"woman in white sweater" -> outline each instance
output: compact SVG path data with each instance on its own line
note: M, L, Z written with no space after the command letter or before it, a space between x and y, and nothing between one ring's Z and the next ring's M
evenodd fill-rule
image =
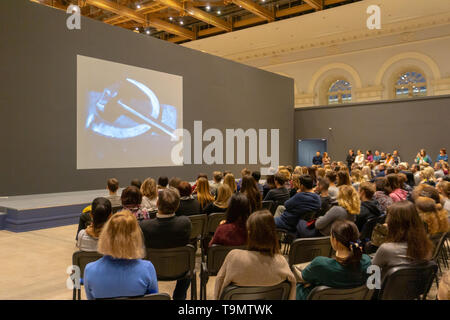
M224 289L232 283L238 286L273 286L288 280L291 284L289 299L295 299L296 287L296 280L286 260L280 253L279 244L274 219L271 213L266 210L253 212L247 220L248 242L248 250L241 250L237 249L233 250L227 255L223 264L217 275L215 285L214 299L219 300Z
M357 154L355 159L355 163L359 166L357 167L363 167L364 165L364 155L361 150L357 150Z

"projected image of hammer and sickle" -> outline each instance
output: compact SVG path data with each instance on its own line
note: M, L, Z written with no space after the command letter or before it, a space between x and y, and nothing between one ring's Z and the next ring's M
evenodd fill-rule
M128 78L124 81L120 81L105 89L101 92L95 92L91 91L89 94L89 107L85 127L100 135L117 139L124 139L136 137L148 132L154 135L167 135L171 137L176 138L173 132L176 128L177 124L177 111L175 107L170 105L161 104L153 91L142 83L133 79Z

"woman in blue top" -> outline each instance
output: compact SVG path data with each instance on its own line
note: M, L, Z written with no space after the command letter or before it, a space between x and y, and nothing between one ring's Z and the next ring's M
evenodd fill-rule
M362 247L358 244L359 233L357 227L353 222L346 220L338 220L331 226L331 244L336 253L335 258L321 257L315 257L312 261L300 274L300 284L297 285L297 300L306 300L313 288L317 286L326 286L334 288L353 288L361 286L365 284L368 276L367 269L371 264L371 260L369 256L362 254Z
M88 299L123 297L131 297L142 296L146 294L158 293L158 286L155 268L150 261L142 260L145 256L142 232L134 215L128 211L122 211L112 216L104 227L100 235L98 245L98 252L105 255L104 257L87 265L84 274L84 280L86 295Z
M444 162L448 162L448 155L445 148L441 148L440 151L440 153L437 158L436 161L437 162L443 161Z

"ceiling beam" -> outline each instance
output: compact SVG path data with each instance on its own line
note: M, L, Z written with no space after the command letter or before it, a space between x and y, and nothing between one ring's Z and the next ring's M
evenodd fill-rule
M323 0L303 0L303 1L316 10L322 10L323 8Z
M251 0L231 0L235 5L239 6L256 15L268 21L275 21L275 14L264 7L260 5L259 5Z
M112 12L118 15L124 16L132 20L140 23L144 25L155 27L156 29L163 30L170 33L183 37L190 39L195 39L195 33L190 30L175 25L160 19L153 17L149 14L148 19L145 15L127 7L111 1L109 0L86 0L86 3L101 9Z
M152 3L143 4L140 8L135 11L142 14L148 14L158 12L162 10L167 8L168 7L158 2L150 2ZM111 24L117 24L133 20L123 16L117 15L114 16L110 17L103 20L103 22Z
M168 7L172 8L180 12L184 12L189 15L199 20L204 22L215 26L226 31L231 31L232 29L231 24L226 21L219 18L200 9L199 9L188 3L184 3L178 0L156 0Z

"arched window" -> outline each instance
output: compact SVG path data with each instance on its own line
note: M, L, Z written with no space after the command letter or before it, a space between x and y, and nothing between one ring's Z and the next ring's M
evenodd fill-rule
M348 81L344 80L337 80L332 83L328 91L328 104L338 104L342 103L351 102L352 98L351 89L351 85Z
M402 73L397 80L395 86L395 93L397 98L405 98L419 96L427 96L427 88L426 81L424 77L421 73L416 72L412 71L414 72L410 72Z

